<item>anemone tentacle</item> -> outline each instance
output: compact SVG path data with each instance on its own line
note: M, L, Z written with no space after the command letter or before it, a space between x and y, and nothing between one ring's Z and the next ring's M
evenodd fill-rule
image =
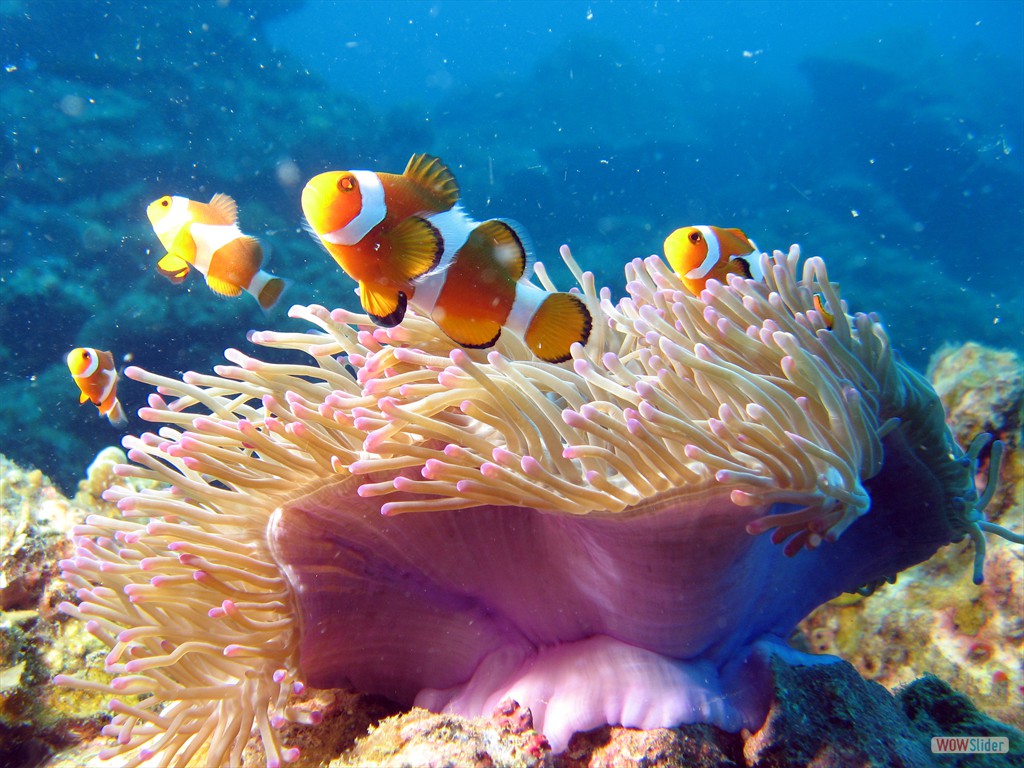
M830 546L872 509L867 486L884 468L889 442L899 437L934 474L942 488L953 538L971 535L981 571L985 533L1015 536L985 521L971 475L981 446L961 452L948 433L937 398L921 377L895 360L884 327L875 315L851 314L819 258L808 259L798 274L799 248L761 255L764 283L731 276L727 285L713 281L695 298L656 256L626 264L627 296L616 302L562 249L596 324L587 346L573 345L570 362L539 362L516 337L504 333L492 351L460 349L412 309L399 327L375 329L366 316L317 306L293 307L289 314L317 327L311 333L254 332L249 340L260 346L303 352L312 362L272 365L231 349L211 376L190 372L178 380L130 367L125 375L157 388L140 417L165 427L124 441L132 463L117 469L122 476L164 482L164 489L108 491L121 516L91 518L75 530L76 555L62 563L65 579L78 590L79 604L60 606L109 647L110 684L61 678L61 683L110 693L114 715L105 732L118 740L105 754L133 767L155 758L160 764L184 764L199 754L208 764L237 764L250 731L260 734L271 767L298 757L278 735L285 722L315 722L319 716L288 707L289 696L301 690L299 597L267 542L267 524L277 509L330 483L349 482L387 516L517 507L574 518L636 516L657 499L729 498L751 534L769 533L788 555ZM555 288L541 267L537 277L549 290ZM115 698L141 696L134 704Z

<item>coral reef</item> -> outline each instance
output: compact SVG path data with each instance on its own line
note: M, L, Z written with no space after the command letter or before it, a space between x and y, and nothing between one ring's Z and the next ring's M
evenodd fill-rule
M1024 728L1024 582L1024 556L1019 548L1001 540L992 540L987 554L984 585L975 586L963 574L971 556L962 545L947 546L929 561L900 574L896 584L886 586L870 597L846 596L819 609L800 625L810 647L817 653L833 653L851 661L864 676L891 688L932 673L973 699L982 710L998 719ZM940 350L929 365L929 376L943 403L958 442L965 443L982 430L994 434L1007 445L998 486L987 516L1019 534L1024 528L1024 458L1021 451L1021 430L1024 396L1021 356L1014 352L993 350L972 343Z
M156 273L143 202L165 193L239 197L243 222L266 246L274 269L296 280L290 301L352 307L356 302L344 280L325 275L321 253L297 233L299 179L344 158L344 165L401 163L410 151L439 151L464 165L471 209L487 211L492 198L527 223L539 243L568 237L620 296L628 281L656 296L670 275L621 274L622 254L654 251L668 229L697 220L742 225L760 242L801 240L842 262L845 294L882 311L909 359L920 363L939 339L1019 340L1024 323L1020 287L992 268L991 256L1015 240L1024 172L1008 137L1020 132L1021 108L1000 84L1015 79L1001 62L961 51L895 50L893 45L806 58L810 102L794 104L783 124L754 116L777 113L780 92L751 64L739 59L718 73L708 63L681 57L685 78L647 76L631 51L606 41L570 40L523 77L454 93L427 118L416 106L381 115L370 92L364 99L328 89L303 66L265 43L265 24L283 5L240 1L180 4L0 0L5 33L0 166L0 450L42 468L66 491L98 447L118 439L91 409L79 408L61 359L74 344L98 344L168 377L139 372L120 391L133 415L148 385L163 388L150 399L145 417L167 426L130 441L136 470L116 470L124 455L107 452L69 501L43 473L0 460L0 763L43 760L73 739L84 739L68 759L75 765L122 748L143 762L154 752L207 758L208 743L244 766L352 754L395 762L552 760L514 712L474 724L421 710L391 720L364 743L360 733L395 708L371 697L303 688L295 661L298 634L280 612L318 618L318 606L294 607L293 587L323 563L296 559L289 576L260 537L279 501L285 512L318 521L295 497L294 480L334 477L354 508L456 518L519 493L573 508L577 491L599 516L631 508L700 464L744 501L771 486L773 456L748 434L765 434L782 444L823 449L809 460L778 458L784 469L812 479L782 492L807 509L748 508L752 551L805 548L792 561L804 565L807 606L852 584L823 577L809 563L875 584L904 563L855 563L853 552L877 551L864 526L893 522L897 506L882 501L913 461L877 472L879 455L915 458L915 441L894 428L888 389L846 385L803 397L838 421L835 434L759 422L778 413L748 414L713 343L681 360L646 339L676 319L674 299L623 311L616 333L633 323L636 344L605 347L561 376L523 361L523 350L502 346L496 358L424 342L424 325L387 336L311 307L296 321L272 319L281 333L254 334L266 363L235 352L211 377L224 340L263 320L254 307L167 285ZM940 543L962 539L869 597L844 596L803 625L805 650L832 651L889 688L931 671L969 695L986 713L1020 726L1024 685L1021 550L990 541L982 588L969 584L973 553L963 534L979 532L957 516L932 526L908 560L926 557ZM647 733L609 726L575 737L562 757L563 765L656 764L701 754L708 764L780 765L806 757L778 745L794 738L780 726L815 714L828 759L918 762L917 737L887 741L884 752L837 735L853 712L828 709L854 693L825 683L846 673L838 666L774 672L767 725L746 741L706 725ZM1001 481L985 514L1019 535L1024 507L1019 357L976 347L943 352L930 372L961 446L991 431L1007 445ZM912 685L896 697L920 735L994 726L933 680ZM664 404L647 397L673 375L686 382L674 393L714 402L701 419L729 451L691 435L672 444ZM971 499L965 470L947 458L942 439L929 456L950 471L921 507L953 509ZM863 716L885 730L906 728L905 718L871 685L866 697L881 709ZM834 346L768 373L773 386L841 354ZM485 396L446 401L435 388L502 381ZM717 331L748 318L746 302L702 318ZM550 414L554 432L522 430L510 412ZM570 454L531 463L531 449L571 436ZM706 98L725 82L744 85L731 99ZM988 448L969 453L987 483ZM82 602L82 623L55 612ZM53 675L78 678L78 687L52 687ZM54 579L61 559L76 591ZM295 365L294 349L311 352L314 365ZM949 250L970 232L972 253ZM487 566L482 529L471 543ZM303 540L280 536L278 555ZM645 460L659 468L652 474L629 470ZM310 319L325 335L297 332Z
M103 646L77 623L62 621L56 605L72 597L72 591L57 578L59 560L71 555L73 548L67 533L86 516L109 506L91 494L100 492L110 478L103 470L127 457L117 448L103 452L82 482L82 493L72 501L63 496L41 471L22 469L0 454L0 657L0 761L7 765L37 765L51 754L86 736L98 734L105 707L103 699L85 692L54 688L50 682L54 674L65 673L108 678L102 671L102 660L95 656Z
M772 696L765 724L754 733L732 734L704 724L644 731L608 726L574 736L564 753L555 755L533 730L529 713L511 701L490 716L471 719L417 710L382 721L346 753L330 763L331 768L395 768L421 765L544 768L674 768L683 764L691 768L783 768L805 764L829 768L847 768L852 765L875 766L1002 768L1024 751L1024 733L981 714L968 699L934 677L925 677L892 693L875 683L863 679L848 663L798 668L776 659L772 664ZM1009 738L1011 755L934 756L930 749L931 737L980 734Z

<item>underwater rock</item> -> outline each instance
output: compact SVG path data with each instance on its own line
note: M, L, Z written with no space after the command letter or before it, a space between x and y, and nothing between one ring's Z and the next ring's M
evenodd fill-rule
M773 693L767 721L756 733L731 734L709 725L688 725L644 731L609 725L574 736L565 752L555 755L533 729L529 712L512 702L505 711L470 719L448 714L432 714L420 709L391 717L376 726L349 751L330 763L331 768L422 766L482 766L508 768L630 768L641 765L651 768L669 768L684 765L690 768L780 768L809 765L819 768L847 768L851 766L899 766L925 768L953 765L1004 766L1006 756L974 757L959 763L950 758L939 759L929 751L932 736L972 734L1009 737L1012 755L1024 751L1024 734L983 715L966 698L935 677L925 677L893 693L862 677L847 663L807 667L790 665L778 658L772 662Z
M0 454L0 764L7 766L39 765L54 753L76 743L75 755L82 756L82 741L97 736L107 717L106 699L88 691L55 688L50 681L58 673L84 675L89 679L110 679L102 670L103 645L78 622L67 621L55 606L73 596L73 591L58 579L60 560L72 555L74 548L68 536L72 527L109 504L98 499L103 489L113 482L110 467L127 459L121 449L109 448L100 453L87 472L74 499L67 499L40 470L20 467Z
M365 738L359 739L352 750L330 763L330 768L361 768L368 765L390 768L419 765L448 766L463 768L542 768L550 765L550 747L545 738L534 730L531 713L513 701L507 701L488 718L467 719L456 715L431 713L418 707L410 712L387 719L375 726Z
M85 724L80 718L72 725L67 710L53 705L53 697L59 695L49 684L53 673L70 668L65 662L71 656L80 656L79 640L88 634L59 616L55 607L73 593L57 579L59 559L69 556L73 548L66 534L84 512L72 505L40 470L21 468L0 454L0 765L37 765L51 753L76 741L72 728ZM67 645L59 647L64 628L68 628ZM76 700L80 692L72 692Z

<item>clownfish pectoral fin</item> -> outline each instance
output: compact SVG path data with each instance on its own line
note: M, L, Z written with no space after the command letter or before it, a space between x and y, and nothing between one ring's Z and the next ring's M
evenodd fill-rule
M542 360L553 363L563 362L570 358L570 348L573 343L587 344L592 327L592 319L591 314L584 302L576 295L568 293L556 293L550 295L541 303L530 322L524 335L524 339L532 351Z
M407 306L407 295L403 292L374 287L366 283L360 283L359 288L360 301L364 310L370 317L373 322L382 327L393 327L399 324L404 317Z
M213 292L219 295L231 298L236 297L242 292L242 288L222 278L211 276L207 276L207 285Z
M438 229L425 219L418 216L411 216L399 223L387 236L387 241L391 249L391 257L397 272L396 279L403 281L411 281L434 269L440 261L444 248L443 238Z
M237 205L234 199L227 195L222 193L216 193L211 199L209 205L218 220L211 223L232 225L237 222Z
M187 261L180 257L171 253L167 253L157 264L157 272L172 282L177 285L184 281L190 270L190 265Z
M497 341L500 335L502 327L500 323L492 320L483 320L468 316L458 316L444 310L436 306L431 317L446 335L461 346L469 348L487 348L493 346Z
M450 170L440 159L435 156L424 154L414 154L409 161L403 175L407 178L426 190L434 197L432 209L441 212L451 209L459 199L460 190L457 182Z
M753 279L750 262L748 256L738 256L730 259L725 270L728 273L737 274L746 279Z

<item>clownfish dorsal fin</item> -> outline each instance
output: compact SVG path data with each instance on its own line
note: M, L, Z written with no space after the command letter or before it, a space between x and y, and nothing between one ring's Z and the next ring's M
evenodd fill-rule
M721 251L723 255L730 254L744 257L756 250L756 246L742 230L737 228L719 229L719 238Z
M246 251L251 259L254 261L257 268L262 264L264 255L262 246L259 240L255 237L248 235L243 235L235 240L239 248Z
M432 208L438 212L446 211L453 207L459 198L460 190L457 182L450 170L438 157L425 154L414 154L410 159L403 174L406 178L420 186L435 198Z
M592 328L592 316L586 305L578 296L568 293L554 293L547 297L538 308L524 335L524 339L533 352L542 360L552 363L564 362L571 357L570 346L576 342L586 345Z
M398 224L387 235L387 241L391 249L391 255L398 273L397 277L404 281L410 281L423 275L432 270L440 261L444 248L443 238L439 231L425 219L418 216L411 216Z
M377 286L373 286L362 281L359 285L359 293L361 305L374 323L384 327L392 327L398 325L404 317L407 306L407 297L404 292Z
M215 222L230 225L236 223L237 219L237 205L233 198L228 195L221 193L216 193L211 199L209 205L217 217L223 221Z
M488 246L494 262L504 269L509 277L515 281L522 279L526 272L529 261L529 255L523 238L517 230L514 222L501 219L492 219L478 225L471 236L478 244L482 243Z

